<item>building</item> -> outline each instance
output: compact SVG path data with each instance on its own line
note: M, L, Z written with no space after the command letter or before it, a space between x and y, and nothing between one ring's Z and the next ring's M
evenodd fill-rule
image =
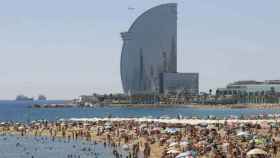
M199 83L197 82L190 81L183 75L177 74L177 3L169 3L167 4L159 5L147 11L138 17L127 32L120 33L123 40L120 69L121 69L121 77L124 93L131 95L150 95L159 94L161 90L163 93L166 86L168 85L176 85L177 88L181 89L180 85L187 87L193 87L184 85L191 83ZM169 76L172 76L172 81L165 81ZM161 85L161 76L163 76L164 80ZM174 83L176 80L179 84ZM189 82L185 84L181 82ZM194 87L199 87L196 84ZM184 79L181 81L178 79ZM162 84L165 87L161 87Z
M219 96L224 96L224 98L229 98L234 99L234 102L239 103L278 103L280 102L279 97L280 99L280 80L276 80L258 81L248 80L250 81L239 81L228 84L225 88L218 88L216 91L216 95Z
M266 81L262 81L264 82L256 81L239 81L231 83L226 86L226 88L218 88L216 92L217 93L221 95L229 95L246 94L255 94L253 95L260 93L260 94L263 93L263 94L271 92L278 93L280 93L280 80L270 80Z
M137 18L128 31L121 33L123 41L123 45L121 59L121 76L123 88L125 93L135 94L142 93L153 93L159 91L159 75L164 72L177 72L177 9L177 4L170 3L158 6L148 10Z
M199 74L197 73L163 73L161 76L161 86L160 92L167 95L168 94L175 94L186 93L190 95L197 95L199 92L199 86L198 88L199 82Z
M77 103L81 105L85 105L87 103L96 104L94 103L99 103L100 101L100 100L99 96L95 95L83 95L79 96L79 97L77 101Z

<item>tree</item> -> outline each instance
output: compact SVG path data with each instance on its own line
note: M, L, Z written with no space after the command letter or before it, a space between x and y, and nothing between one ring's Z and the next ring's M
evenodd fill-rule
M211 97L212 93L212 89L209 89L209 94Z
M275 94L275 87L271 87L270 90L271 95L274 96Z
M218 88L216 91L216 96L219 96L220 94L220 90Z
M271 103L275 103L276 101L276 96L275 87L271 87L270 90L270 95Z

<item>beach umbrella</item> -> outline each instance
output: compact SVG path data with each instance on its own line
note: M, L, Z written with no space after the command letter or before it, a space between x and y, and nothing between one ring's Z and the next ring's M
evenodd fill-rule
M181 141L180 144L180 146L186 146L190 144L188 141Z
M170 129L171 128L166 128L164 131L167 133L169 133Z
M256 145L264 144L264 140L260 139L254 139L252 140L248 143L252 143L254 141Z
M166 128L166 130L165 131L170 134L175 134L178 130L175 128Z
M38 123L33 124L36 126L40 126L42 124Z
M144 117L145 118L141 118L137 121L140 122L147 122L148 120L148 118Z
M242 137L249 137L250 135L250 133L246 131L239 131L241 132L237 133L237 136Z
M256 139L255 142L257 145L264 144L264 140L260 139Z
M17 128L20 130L24 130L26 128L22 126L21 126Z
M108 126L112 126L112 123L111 122L107 122L103 125Z
M203 122L198 125L201 127L202 127L206 128L208 125L208 123L207 122Z
M267 155L267 152L261 149L257 148L253 149L248 152L247 151L247 156L256 155Z
M113 127L111 126L106 126L103 128L107 129L111 129Z
M174 142L173 142L169 144L169 147L172 147L178 145L178 143Z
M86 126L90 126L90 124L89 123L85 123L82 125Z
M63 122L59 125L64 126L66 126L66 124L67 123Z
M195 157L195 152L193 151L188 151L181 153L174 158L191 158Z
M104 124L104 128L107 129L111 129L112 127L112 123L111 122L107 122Z
M164 150L167 150L165 151L176 150L176 147L174 145L173 147L169 147Z
M174 158L186 158L190 156L188 153L181 153Z
M159 118L161 119L170 119L170 117L166 115L164 115Z
M179 151L174 149L170 149L172 150L167 151L167 154L177 154L181 152Z
M125 144L121 147L125 150L129 150L129 145L127 144Z
M57 121L59 121L64 122L62 121L66 121L66 120L62 118Z
M5 122L1 122L0 124L1 126L5 126L7 124Z

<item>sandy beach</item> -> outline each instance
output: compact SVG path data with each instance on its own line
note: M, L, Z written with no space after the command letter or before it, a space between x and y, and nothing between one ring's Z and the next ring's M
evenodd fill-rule
M185 108L202 109L280 109L280 104L223 104L216 104L218 105L210 104L201 104L187 103L185 104L114 104L104 105L105 106L112 107L116 107L135 108L176 108Z
M15 134L19 136L46 136L53 140L61 138L67 141L77 140L81 139L90 142L103 144L105 148L110 147L114 153L114 158L120 157L120 153L115 149L122 148L126 153L128 158L174 158L187 153L194 158L223 158L250 157L250 151L256 149L263 151L262 155L268 158L273 158L280 157L278 149L280 142L279 124L280 118L271 118L263 116L263 118L231 119L216 120L214 119L193 119L167 118L163 119L141 118L80 118L62 119L56 122L40 121L34 121L29 124L18 123L14 122L2 122L0 125L0 133Z

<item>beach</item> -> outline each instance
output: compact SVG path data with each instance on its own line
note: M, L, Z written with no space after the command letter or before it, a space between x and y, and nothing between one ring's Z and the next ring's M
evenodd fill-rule
M83 140L89 143L96 144L101 144L105 147L110 147L112 154L112 158L120 157L120 149L123 149L122 157L133 158L174 158L181 154L188 153L191 157L204 158L218 158L227 157L231 158L242 157L249 157L248 153L252 150L258 149L263 151L263 155L268 158L280 157L278 149L280 141L279 129L280 125L280 119L278 115L270 116L265 116L261 115L255 118L249 117L243 119L231 118L216 120L218 119L202 119L198 118L194 119L178 118L103 118L78 118L62 119L55 121L39 120L31 122L27 124L15 122L2 122L0 125L0 132L3 134L13 134L22 137L30 136L35 137L46 137L50 140L54 141L59 139L68 142L79 140Z
M185 104L112 104L104 105L105 106L110 107L114 107L133 108L184 108L203 109L280 109L280 104L199 104L191 103L187 103Z
M0 157L3 158L33 158L31 157L38 158L71 158L69 157L84 158L105 157L111 158L113 154L110 148L104 148L102 144L96 144L93 142L83 140L75 141L67 141L61 138L58 138L54 140L47 136L38 136L36 137L28 135L22 136L14 134L5 134L1 133L0 136Z

